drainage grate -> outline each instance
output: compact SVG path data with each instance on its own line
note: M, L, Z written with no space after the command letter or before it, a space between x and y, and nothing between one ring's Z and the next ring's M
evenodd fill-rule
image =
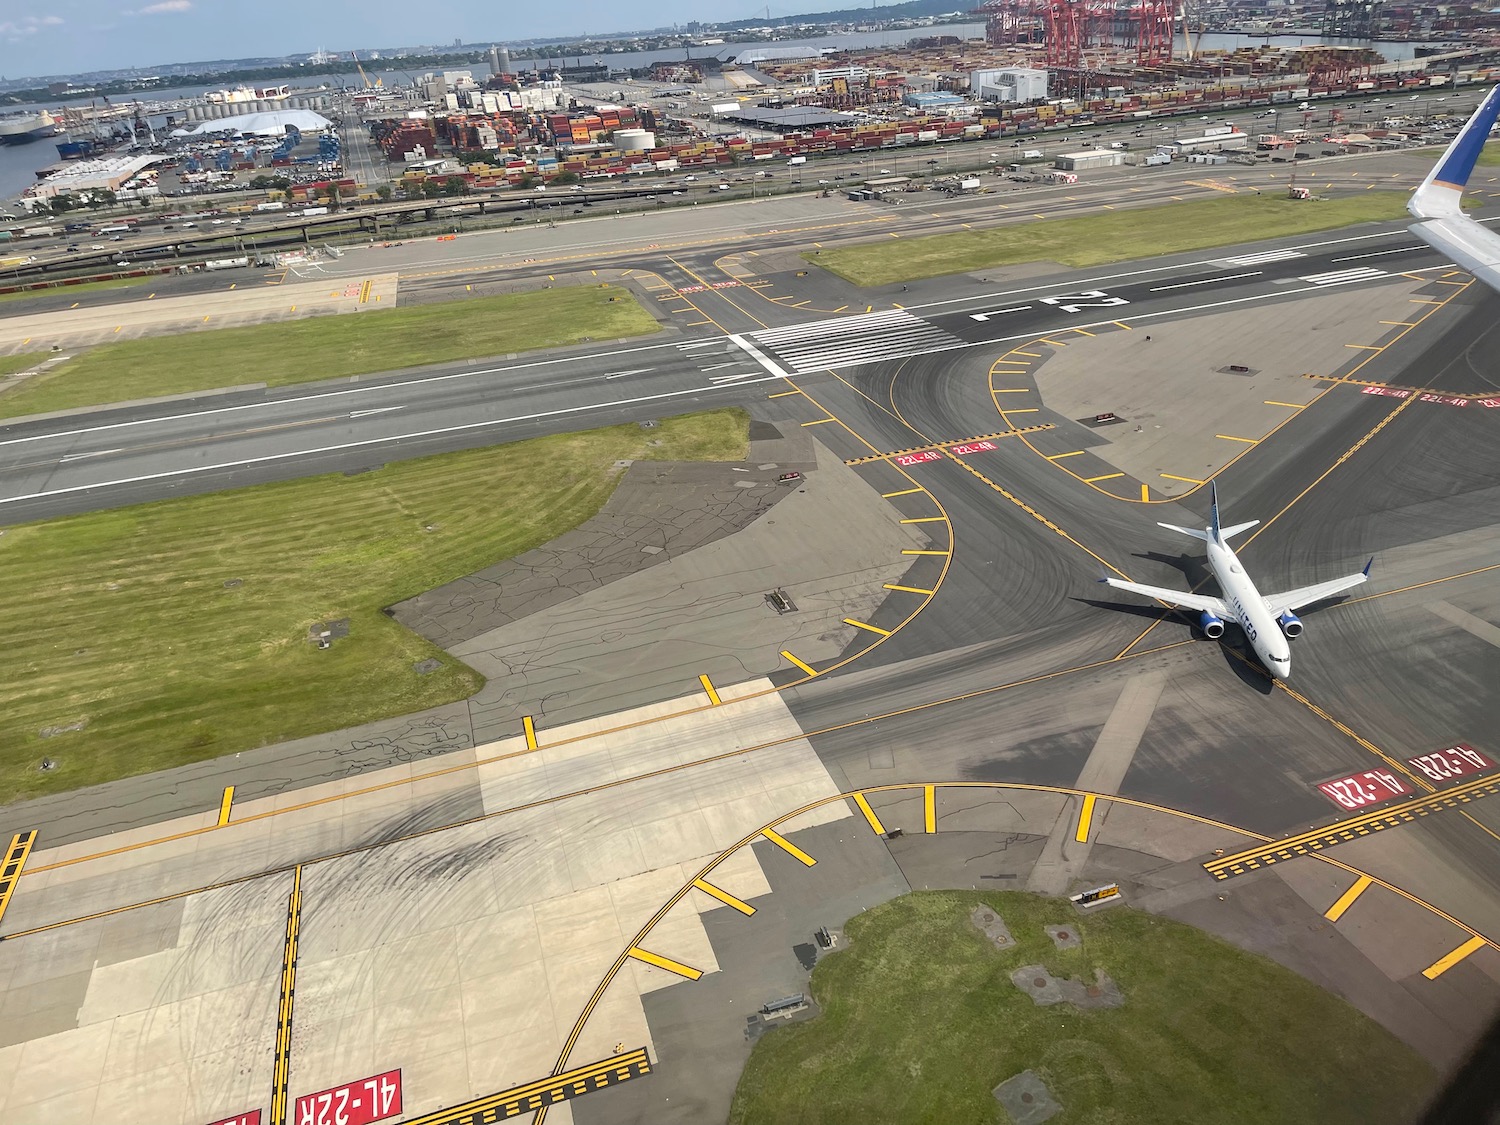
M765 602L779 615L797 612L797 606L783 589L776 589L765 595Z

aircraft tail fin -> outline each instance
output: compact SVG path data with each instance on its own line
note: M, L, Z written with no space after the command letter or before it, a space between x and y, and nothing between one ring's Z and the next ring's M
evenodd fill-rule
M1250 521L1225 528L1221 523L1216 484L1210 481L1211 497L1211 514L1209 527L1202 530L1165 523L1158 523L1163 527L1206 542L1216 542L1223 545L1231 537L1259 524L1258 520Z

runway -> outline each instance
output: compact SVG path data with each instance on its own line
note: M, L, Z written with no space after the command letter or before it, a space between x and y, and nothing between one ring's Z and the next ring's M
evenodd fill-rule
M329 471L346 471L437 452L758 398L761 383L825 368L844 370L938 352L955 361L966 351L1022 341L1055 329L1089 329L1119 323L1146 329L1159 321L1300 298L1344 286L1372 287L1430 275L1443 265L1432 252L1401 231L1308 240L1252 255L1255 268L1223 256L1192 255L1141 270L1073 271L1005 290L968 279L943 287L956 294L906 307L819 321L768 302L731 301L719 289L697 299L719 336L668 329L672 338L584 348L544 359L430 369L399 376L216 396L204 405L175 403L95 411L80 417L0 425L0 521L9 522ZM678 292L694 283L682 267Z
M849 625L841 654L738 683L692 684L623 712L548 727L545 699L515 695L513 734L478 747L462 706L440 718L458 748L439 757L413 751L430 733L348 732L238 761L0 810L1 835L40 827L35 874L19 880L0 952L42 1038L16 1043L19 1091L34 1093L42 1049L100 1065L49 1108L72 1113L86 1095L189 1120L262 1103L274 1060L291 1068L294 1095L399 1064L412 1084L408 1110L455 1122L463 1105L531 1105L528 1082L647 1044L653 1071L545 1111L555 1121L711 1120L737 1076L746 1011L805 985L793 944L907 888L1003 877L1041 886L1120 880L1132 900L1278 958L1345 996L1446 1065L1500 998L1500 802L1483 799L1216 883L1205 862L1353 820L1318 785L1376 769L1400 778L1415 801L1444 792L1413 760L1462 742L1498 762L1493 537L1500 520L1500 465L1487 455L1500 412L1481 403L1499 373L1484 348L1497 305L1399 229L1293 239L1110 269L1054 271L1001 283L956 277L833 316L766 298L799 282L785 264L732 272L710 250L654 261L646 297L670 296L669 336L515 360L19 423L0 430L0 521L22 521L717 405L741 404L782 433L806 432L857 475L892 523L927 537L881 604ZM1147 479L1152 450L1129 450L1125 429L1150 421L1182 457L1207 458L1232 518L1264 521L1240 552L1266 591L1342 573L1377 555L1369 592L1309 614L1289 685L1272 686L1235 643L1208 643L1181 617L1098 587L1101 572L1184 588L1202 580L1201 560L1154 521L1202 525L1207 506L1197 481ZM209 1092L150 1085L145 1063L100 1077L110 1037L96 1028L144 988L150 1018L179 1029L180 1069L219 1076ZM1181 409L1110 430L1057 405L1104 357L1142 348L1151 334L1158 388L1118 382L1120 402L1152 392ZM210 1060L201 1016L233 989L244 1032ZM1198 331L1224 315L1245 321L1252 373L1223 373L1229 336ZM1365 329L1359 340L1332 337L1319 371L1304 369L1319 323ZM853 294L809 281L803 298L829 308ZM238 790L214 822L226 777ZM1248 434L1226 426L1276 417Z

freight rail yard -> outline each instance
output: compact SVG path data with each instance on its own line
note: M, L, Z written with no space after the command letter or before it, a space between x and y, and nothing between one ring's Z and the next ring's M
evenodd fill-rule
M1492 82L1486 54L1389 70L1366 57L1321 86L1314 56L1141 57L1131 28L1079 27L1095 89L1059 96L1052 7L991 6L989 41L621 76L498 64L500 78L341 94L326 180L249 190L263 166L226 171L239 190L171 199L102 248L38 234L0 310L0 614L18 674L0 699L0 1124L39 1122L571 1122L1030 1120L1039 1102L1068 1119L1407 1122L1454 1076L1500 1007L1500 770L1495 536L1500 520L1500 374L1491 343L1498 297L1406 230L1405 202ZM1306 611L1290 681L1267 676L1245 637L1098 584L1102 575L1193 591L1211 579L1198 546L1155 525L1205 526L1212 485L1228 522L1262 521L1235 545L1266 591L1370 569L1368 585ZM1481 222L1495 219L1500 172L1485 155L1466 192ZM986 82L1049 87L1024 105L971 97Z

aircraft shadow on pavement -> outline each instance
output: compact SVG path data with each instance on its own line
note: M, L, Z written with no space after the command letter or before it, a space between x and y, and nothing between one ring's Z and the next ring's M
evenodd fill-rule
M1242 683L1263 695L1269 695L1274 688L1271 678L1244 640L1243 633L1232 621L1226 624L1225 635L1216 642L1227 665ZM1196 625L1188 620L1185 612L1168 609L1155 605L1108 601L1090 598L1073 598L1073 600L1090 606L1152 621L1162 621L1179 632L1175 636L1200 638L1201 634Z
M1136 552L1133 557L1154 561L1171 567L1179 571L1187 583L1188 589L1196 591L1198 586L1213 579L1213 575L1205 555L1190 555L1186 553L1171 555L1156 551ZM1197 591L1218 594L1216 582L1212 591Z

